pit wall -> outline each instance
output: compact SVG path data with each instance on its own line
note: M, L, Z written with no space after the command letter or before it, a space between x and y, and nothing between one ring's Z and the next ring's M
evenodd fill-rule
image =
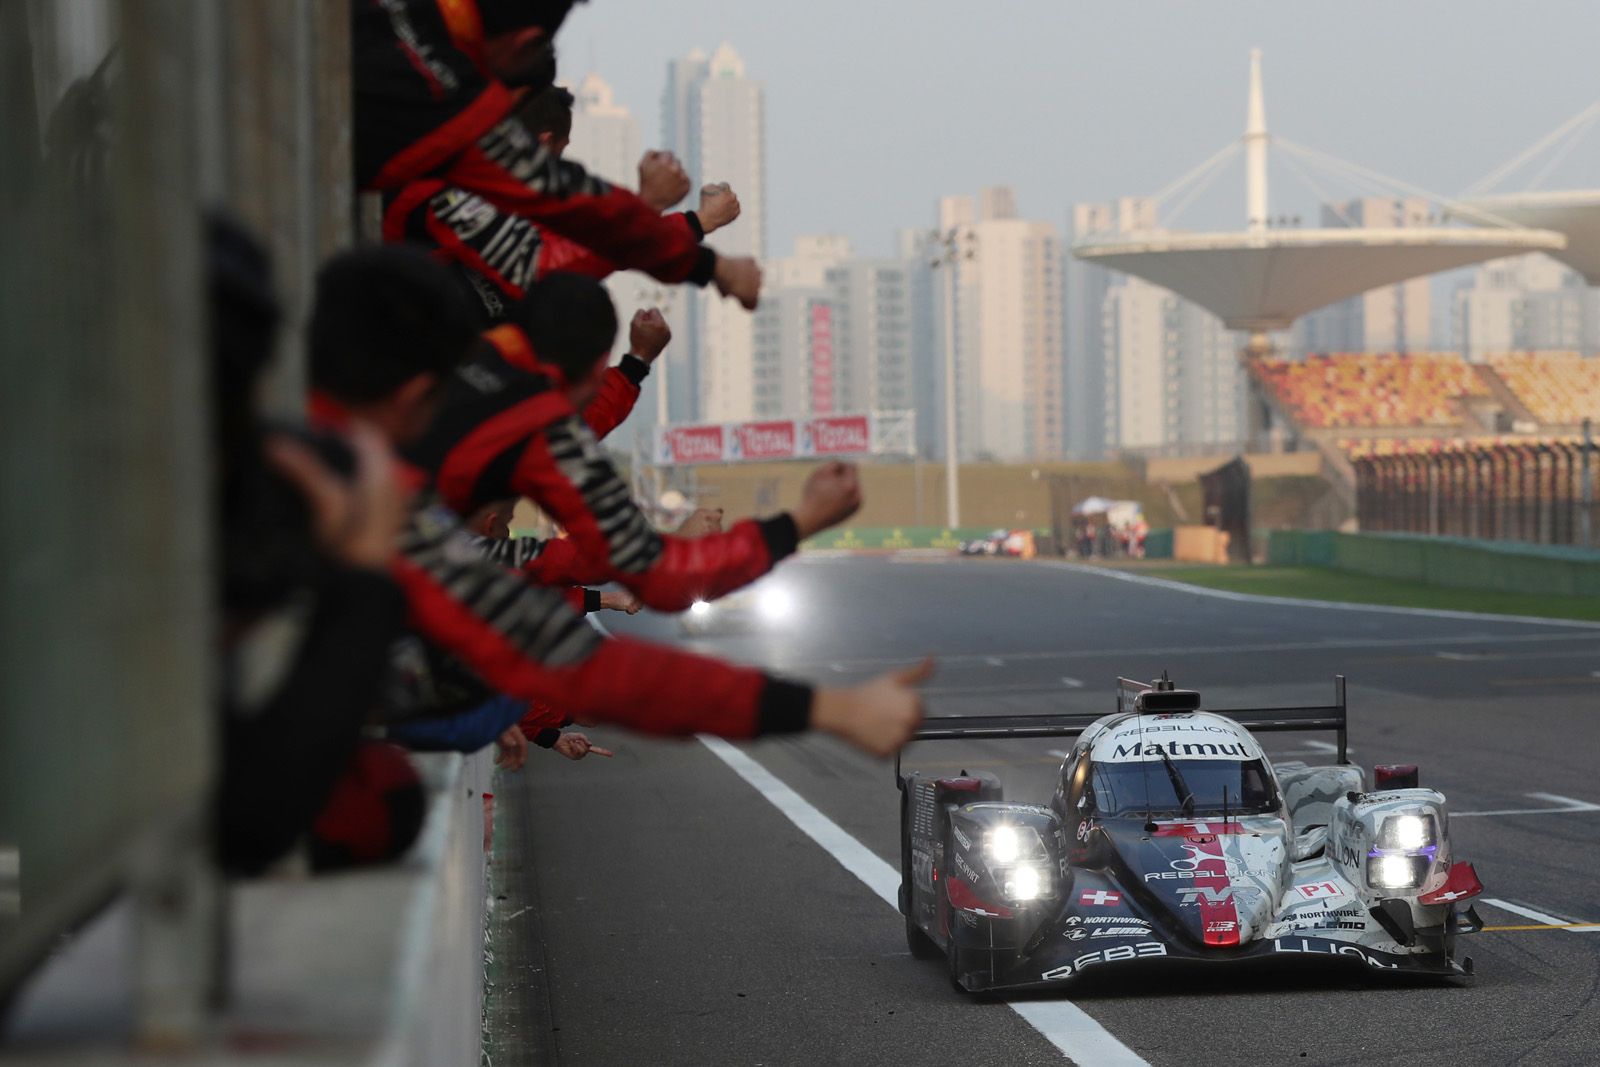
M1267 558L1269 564L1289 566L1321 566L1368 575L1456 588L1555 596L1600 596L1600 551L1568 547L1398 534L1374 534L1273 530L1269 536Z

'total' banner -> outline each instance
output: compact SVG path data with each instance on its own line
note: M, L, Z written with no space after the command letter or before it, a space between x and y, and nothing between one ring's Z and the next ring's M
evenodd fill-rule
M655 455L658 465L681 465L779 460L872 454L877 440L871 415L857 414L733 423L657 427Z

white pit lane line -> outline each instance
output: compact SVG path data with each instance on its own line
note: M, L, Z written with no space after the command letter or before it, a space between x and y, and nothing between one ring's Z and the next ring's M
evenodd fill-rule
M898 913L899 874L893 867L855 839L758 762L723 739L701 735L698 740L851 873ZM1083 1067L1149 1067L1148 1062L1124 1045L1077 1005L1065 1000L1015 1002L1007 1005L1070 1059Z

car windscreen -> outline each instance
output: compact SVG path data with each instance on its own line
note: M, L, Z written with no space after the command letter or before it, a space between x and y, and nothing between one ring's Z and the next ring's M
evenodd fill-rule
M1261 761L1173 759L1169 765L1160 759L1135 762L1095 762L1091 784L1093 808L1102 816L1139 815L1149 810L1155 813L1218 816L1226 808L1229 814L1267 813L1277 809L1277 798L1271 779ZM1193 795L1192 807L1185 808L1184 797Z

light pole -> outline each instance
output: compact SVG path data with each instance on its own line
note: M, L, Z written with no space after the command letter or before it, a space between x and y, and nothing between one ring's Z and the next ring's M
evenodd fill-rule
M946 281L944 317L945 449L947 512L947 527L954 531L960 524L958 473L958 444L955 353L956 349L955 326L956 285L960 262L975 258L975 236L969 227L956 226L944 231L934 230L930 236L930 247L933 253L929 266L935 270L943 269Z

